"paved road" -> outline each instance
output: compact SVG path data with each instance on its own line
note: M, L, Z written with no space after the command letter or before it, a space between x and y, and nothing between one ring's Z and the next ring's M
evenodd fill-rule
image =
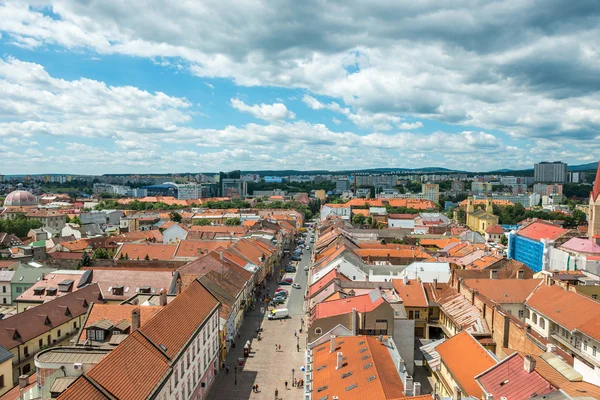
M284 286L290 293L288 303L277 308L288 308L291 318L283 320L271 321L266 319L267 309L262 314L260 307L246 314L241 329L241 337L236 340L237 346L229 352L226 363L230 366L230 372L220 371L207 396L208 400L273 399L276 389L278 393L278 399L293 400L301 400L303 396L303 390L292 386L293 379L300 376L299 371L304 363L304 354L306 339L306 333L299 334L300 321L304 316L303 305L306 288L307 276L304 267L310 263L311 251L305 251L300 261L295 274L286 274L294 279L294 282L301 284L301 289L294 289L290 286ZM239 357L243 355L243 344L247 341L251 342L252 350L250 356L245 361L245 365L234 368ZM258 341L254 335L258 327L263 327L262 340ZM269 287L269 293L273 293L278 286L276 281L271 281ZM259 385L260 393L254 393L252 389L255 384ZM276 345L281 345L281 351L274 350ZM285 389L285 381L288 381L288 390ZM295 329L297 337L293 335Z

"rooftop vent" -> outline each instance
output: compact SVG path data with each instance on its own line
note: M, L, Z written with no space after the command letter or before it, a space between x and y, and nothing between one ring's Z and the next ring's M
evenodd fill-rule
M357 384L352 384L354 385L351 385L345 388L346 391L349 391L357 387Z
M367 378L367 382L368 382L372 381L376 379L376 375L372 375L368 377Z
M324 386L320 386L322 387L317 388L317 392L320 392L325 390L329 387L326 385Z

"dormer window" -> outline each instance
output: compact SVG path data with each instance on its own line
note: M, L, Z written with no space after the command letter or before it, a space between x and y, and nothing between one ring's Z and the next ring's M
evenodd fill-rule
M34 295L41 296L43 296L45 292L45 287L37 287L33 289L34 293Z
M114 286L112 290L112 294L116 296L122 296L123 294L123 286Z
M151 292L151 288L147 286L143 286L145 287L140 287L139 289L139 293L146 294L150 294Z
M50 287L46 289L46 292L47 296L56 296L57 294L57 288L51 287Z

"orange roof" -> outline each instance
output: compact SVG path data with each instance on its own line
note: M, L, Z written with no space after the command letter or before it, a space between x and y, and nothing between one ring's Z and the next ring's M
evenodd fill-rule
M503 258L491 255L484 255L484 256L472 262L472 263L465 266L465 269L484 269L489 266Z
M146 399L154 391L157 384L165 375L169 369L169 360L138 331L134 332L112 351L98 364L89 371L87 375L120 400L139 400ZM64 398L71 399L80 399L89 397L78 397L83 392L77 392L77 395L66 390ZM172 334L178 331L169 328L168 332ZM183 321L178 321L176 326L180 326ZM139 368L141 362L145 368ZM77 390L83 390L79 386ZM95 396L94 398L103 398Z
M336 347L334 352L330 352L328 342L321 346L325 350L320 351L316 349L313 353L313 392L318 392L318 397L331 398L338 395L345 400L384 399L402 399L406 397L403 393L404 388L402 382L386 345L373 336L352 336L335 338ZM337 352L342 353L345 358L341 368L337 369ZM345 389L353 385L357 386L349 390ZM407 399L414 399L414 397L407 397Z
M105 395L91 383L89 379L86 375L83 375L78 379L65 390L59 397L62 400L77 400L81 399L92 400L107 400L110 398Z
M388 219L392 219L411 220L416 218L420 215L416 214L389 214L388 217Z
M357 215L355 214L360 214L365 216L369 216L370 214L368 209L352 209L352 214Z
M546 239L555 240L559 237L568 232L568 230L552 224L540 221L536 221L517 231L518 235L534 240L538 241L542 239Z
M157 345L162 345L166 347L165 352L169 358L174 359L177 354L183 349L192 336L201 326L215 309L219 306L218 300L199 282L196 279L188 288L178 295L160 312L139 329L150 340ZM144 371L147 368L139 368Z
M458 238L454 237L449 237L451 238L425 238L419 239L419 243L420 245L425 247L434 246L440 249L445 248L448 244L458 242L462 241Z
M499 304L508 303L524 303L527 298L535 289L539 285L544 281L541 279L465 279L464 284L470 288L474 289L482 295Z
M123 320L128 320L131 324L131 317L133 309L138 309L140 312L140 322L142 326L151 318L164 308L160 306L141 306L125 304L121 305L117 304L98 304L94 303L89 312L86 320L85 327L92 325L95 323L104 319L108 319L115 324Z
M251 227L260 221L258 220L245 220L242 225L247 228Z
M329 208L345 208L349 206L345 204L337 204L331 203L327 203L323 206L327 206Z
M112 236L111 235L110 240L118 243L125 242L131 242L147 240L154 240L157 242L162 242L163 238L161 233L157 230L149 230L147 231L139 231L127 232L120 235Z
M391 249L387 248L385 249L358 249L355 251L357 255L361 256L363 258L371 257L375 257L382 258L380 257L401 258L412 258L423 259L431 257L419 248L413 250L409 249Z
M245 233L247 230L247 228L243 226L213 226L209 225L203 226L198 225L194 225L189 229L192 231L208 232L221 233Z
M278 200L283 201L284 199L284 197L279 195L274 195L269 197L269 200L273 201L277 201Z
M385 199L384 201L388 203L391 207L403 207L415 209L420 210L432 209L436 208L435 204L431 200L421 199Z
M568 291L557 285L551 286L541 286L536 289L526 301L527 305L563 327L571 331L577 329L600 341L600 330L590 328L595 328L596 324L593 320L600 319L600 303L586 296L570 291Z
M88 248L90 246L89 245L88 241L84 239L79 239L81 240L65 242L61 242L60 245L72 252L77 252L82 251Z
M410 281L405 285L402 279L394 279L392 280L394 288L402 300L405 307L428 307L428 304L423 286L423 284L415 281L414 280Z
M317 304L315 307L313 316L311 316L311 320L314 320L322 318L327 318L333 316L351 313L354 308L359 312L363 313L372 311L384 303L386 301L380 296L373 302L369 294L364 295L356 296L351 296L340 300L336 300Z
M468 332L464 331L446 340L435 348L441 359L463 391L468 395L480 399L482 396L482 391L474 378L481 373L496 364L496 362L483 346Z
M178 246L177 244L166 244L144 243L124 243L119 250L119 252L115 255L115 259L119 259L121 254L126 255L131 259L137 259L144 260L147 255L150 260L169 260L173 259L176 250Z
M174 257L184 257L188 258L195 257L199 257L212 251L220 247L226 248L234 243L233 241L225 240L214 240L210 241L194 240L184 240L180 242Z
M309 298L313 297L317 293L324 287L329 285L334 279L338 278L343 281L350 281L348 278L341 274L335 269L333 269L326 274L320 279L316 282L310 285L310 287L307 296Z
M384 206L383 201L378 199L366 199L355 198L348 200L345 204L345 206L356 207L361 207L367 205L370 207L380 207Z

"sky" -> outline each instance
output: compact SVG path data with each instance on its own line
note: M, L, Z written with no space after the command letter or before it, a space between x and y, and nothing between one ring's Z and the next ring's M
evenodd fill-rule
M574 165L600 159L600 3L596 0L458 0L445 2L425 0L276 0L212 0L124 2L120 0L88 0L26 1L0 0L0 174L68 173L73 174L193 172L226 170L411 168L438 167L472 171L532 168L535 162L560 160Z

